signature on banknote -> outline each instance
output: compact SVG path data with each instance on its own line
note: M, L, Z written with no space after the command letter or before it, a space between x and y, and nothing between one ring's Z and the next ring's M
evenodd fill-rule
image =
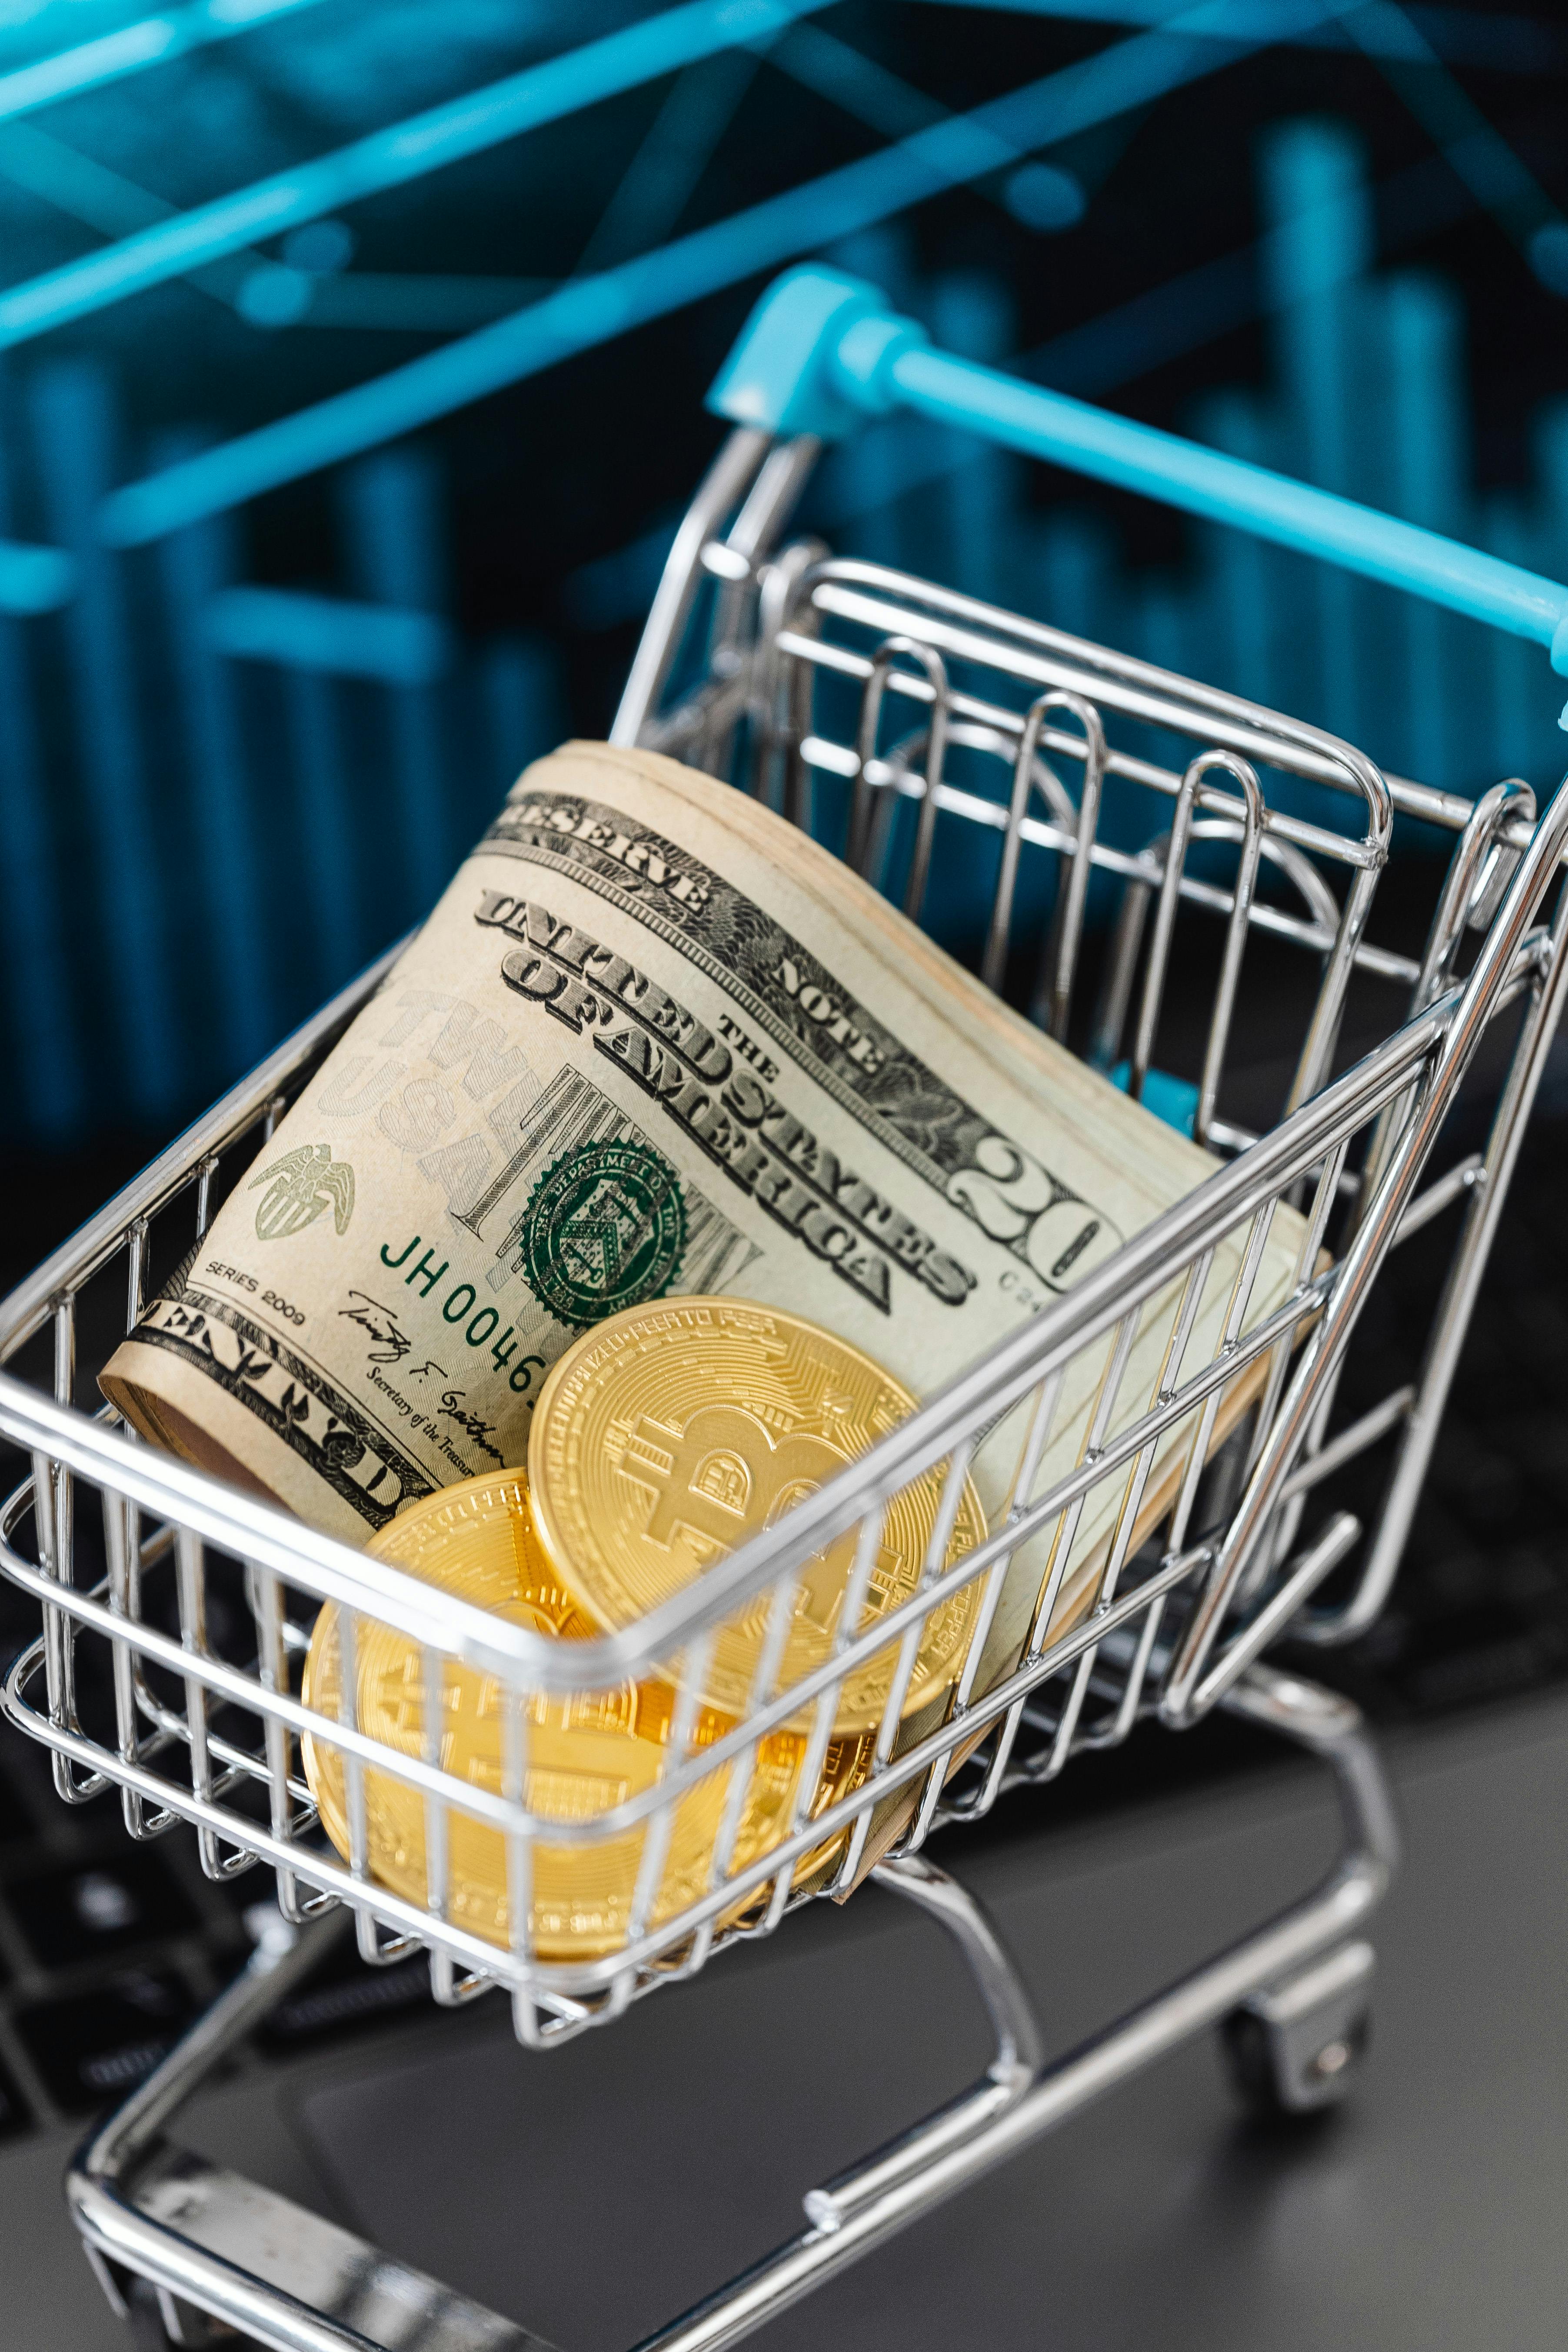
M499 1465L503 1465L503 1457L492 1442L495 1433L494 1424L485 1420L479 1413L464 1410L465 1391L449 1389L442 1394L441 1413L451 1420L468 1436L478 1450L490 1458Z
M367 1360L374 1364L398 1363L410 1351L412 1341L400 1327L395 1310L386 1308L361 1290L351 1289L348 1295L351 1304L339 1311L340 1317L363 1328L369 1336Z

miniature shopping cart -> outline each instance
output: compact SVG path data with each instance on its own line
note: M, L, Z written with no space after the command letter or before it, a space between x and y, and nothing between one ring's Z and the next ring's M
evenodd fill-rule
M10 1721L49 1748L62 1800L118 1802L133 1839L193 1826L207 1874L272 1873L279 1916L245 1973L81 2153L68 2179L76 2221L111 2297L153 2296L174 2339L195 2342L212 2320L275 2347L521 2346L534 2339L316 2217L180 2149L165 2137L174 2112L316 1958L344 1910L373 1964L423 1949L439 2003L500 1990L531 2051L604 2023L868 1869L957 1939L995 2028L996 2057L971 2092L806 2197L801 2233L649 2341L670 2352L724 2346L1182 2040L1220 2026L1242 2078L1282 2109L1312 2109L1344 2090L1364 2034L1373 1956L1363 1934L1395 1860L1384 1781L1352 1706L1265 1658L1273 1645L1346 1643L1387 1599L1564 992L1568 792L1539 814L1528 786L1504 781L1470 801L1391 776L1324 731L972 599L784 535L822 442L898 407L961 427L1384 580L1539 641L1568 667L1568 590L1333 498L942 354L868 287L815 268L783 278L754 314L713 395L733 427L676 538L614 731L709 770L827 839L920 919L936 870L982 877L984 981L1029 992L1042 1024L1216 1154L1215 1173L974 1364L949 1369L926 1404L860 1460L639 1623L586 1643L558 1644L453 1600L143 1444L77 1397L380 978L373 969L214 1108L0 1307L0 1433L32 1463L2 1515L0 1568L38 1607L41 1629L5 1688ZM1154 1721L1179 1733L1223 1706L1328 1762L1346 1816L1343 1857L1318 1890L1067 2057L1047 2059L1016 1970L977 1906L924 1853L927 1839ZM427 1693L458 1663L495 1679L507 1765L496 1790L444 1773L434 1731L409 1755L303 1707L300 1665L321 1602L422 1644ZM679 1692L662 1778L611 1811L566 1824L527 1805L527 1708L537 1696L657 1675ZM761 1738L786 1722L811 1727L789 1834L742 1865L728 1806L704 1891L669 1917L655 1906L676 1806L710 1772L743 1790ZM1053 1561L1016 1669L984 1690L969 1666L938 1727L900 1741L903 1703L925 1618L967 1587L983 1628L1014 1552L1029 1540ZM536 1840L592 1842L641 1835L627 1937L606 1957L562 1961L530 1944L529 1870ZM1391 1252L1445 1217L1456 1237L1416 1381L1354 1410L1337 1404L1358 1319ZM900 1488L936 1475L944 1497L919 1590L883 1616L862 1615L880 1527ZM808 1818L845 1677L890 1655L891 1685L867 1779ZM749 1714L706 1747L695 1738L705 1658L719 1624L746 1604L767 1624ZM380 1885L366 1859L368 1770L413 1790L426 1821L424 1901ZM460 1815L504 1840L510 1943L489 1943L452 1915L447 1855ZM854 1561L831 1654L799 1679L776 1681L799 1579L833 1542ZM972 1550L947 1559L966 1466L979 1438L1010 1415L1018 1450L1011 1510ZM1379 887L1396 839L1425 825L1453 835L1449 861L1411 858L1436 902L1413 950L1382 931ZM1299 1017L1288 1066L1240 1085L1247 974L1263 956ZM1115 1529L1087 1613L1061 1633L1054 1589L1090 1494L1110 1488ZM307 1732L344 1759L350 1857L325 1844L300 1763ZM1099 1385L1075 1465L1040 1482L1063 1381L1087 1363ZM1278 1204L1301 1217L1293 1288L1264 1315L1248 1309ZM1149 1394L1124 1394L1141 1315L1173 1297L1178 1335ZM1217 1345L1200 1365L1184 1344L1215 1264L1236 1265ZM1131 1540L1156 1451L1178 1432L1181 1470L1154 1534ZM1376 1514L1331 1507L1336 1483L1380 1445L1392 1459ZM1219 1446L1221 1402L1243 1381L1251 1405ZM831 1838L833 1869L799 1882Z

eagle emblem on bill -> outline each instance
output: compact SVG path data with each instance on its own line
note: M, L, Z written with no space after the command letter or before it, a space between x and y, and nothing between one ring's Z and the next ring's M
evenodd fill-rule
M339 1235L346 1232L353 1213L355 1194L354 1173L349 1161L332 1160L330 1144L300 1147L286 1154L252 1179L247 1190L268 1187L257 1211L255 1227L258 1237L263 1240L296 1234L331 1208Z

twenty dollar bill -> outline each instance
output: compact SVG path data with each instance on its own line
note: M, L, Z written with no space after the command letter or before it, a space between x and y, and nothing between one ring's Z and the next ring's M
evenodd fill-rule
M104 1373L104 1391L144 1433L277 1499L312 1524L360 1542L433 1487L526 1458L530 1415L546 1370L583 1330L616 1309L661 1295L722 1293L805 1315L853 1340L919 1394L930 1394L1213 1171L1214 1161L1045 1039L984 1019L975 985L943 960L803 835L710 779L652 754L574 743L529 770L422 929L231 1194L176 1286L153 1303ZM1039 1547L1016 1558L993 1625L978 1687L1016 1661L1040 1590ZM1071 1466L1092 1408L1102 1354L1069 1371L1040 1485ZM1120 1498L1116 1481L1087 1497L1061 1608L1079 1606ZM1149 1402L1174 1313L1174 1294L1146 1319L1123 1385L1128 1419ZM1248 1320L1278 1305L1294 1281L1300 1221L1277 1213ZM1020 1437L1016 1414L981 1448L972 1470L992 1523L1005 1507ZM1212 1356L1237 1257L1219 1250L1186 1356L1190 1368Z

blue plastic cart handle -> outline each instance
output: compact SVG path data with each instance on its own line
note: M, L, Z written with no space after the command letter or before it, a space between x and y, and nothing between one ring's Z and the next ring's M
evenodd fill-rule
M754 310L710 394L709 407L737 423L779 434L840 438L868 416L903 407L951 426L965 427L1026 453L1346 567L1547 646L1554 670L1568 676L1568 589L1553 581L1343 498L932 348L922 327L893 312L880 289L838 272L805 266L779 278Z

